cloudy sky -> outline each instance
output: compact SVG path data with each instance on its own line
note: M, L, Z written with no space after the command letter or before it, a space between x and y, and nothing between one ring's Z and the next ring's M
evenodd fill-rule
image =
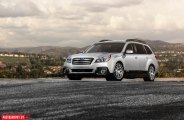
M13 47L36 46L69 46L82 47L90 44L96 42L101 39L115 39L138 38L156 40L161 40L171 42L184 42L184 0L0 0L0 41L1 47Z

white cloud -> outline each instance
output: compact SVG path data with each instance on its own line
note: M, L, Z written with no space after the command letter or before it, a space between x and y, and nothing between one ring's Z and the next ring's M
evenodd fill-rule
M30 1L28 0L8 0L4 1L6 0L1 0L0 3L0 17L19 17L30 16L34 16L40 14L40 12L36 5Z
M171 0L161 0L157 1L151 0L92 0L82 0L78 1L74 0L0 0L0 39L1 45L13 47L20 46L30 46L49 45L72 46L79 46L79 47L88 45L100 39L121 39L138 37L139 38L154 39L158 39L167 41L171 41L177 40L178 42L182 42L184 38L183 34L184 28L184 22L183 11L184 1L182 0L175 1ZM72 44L69 43L76 43Z
M142 0L122 0L124 1L120 0L112 0L114 1L110 0L82 0L78 3L75 3L75 5L81 6L85 9L83 10L86 10L90 12L103 12L109 9L114 8L120 8L125 7L132 6L140 4Z

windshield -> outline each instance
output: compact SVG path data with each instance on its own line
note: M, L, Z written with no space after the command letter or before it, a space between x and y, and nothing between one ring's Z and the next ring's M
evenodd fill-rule
M85 52L88 53L93 53L100 52L115 53L120 53L122 50L125 44L126 43L99 43L95 44Z

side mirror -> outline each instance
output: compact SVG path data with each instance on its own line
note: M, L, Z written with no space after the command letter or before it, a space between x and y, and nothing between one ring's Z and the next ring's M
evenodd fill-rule
M82 51L78 52L80 53L84 53L83 49Z
M126 50L126 54L133 54L134 53L133 50Z

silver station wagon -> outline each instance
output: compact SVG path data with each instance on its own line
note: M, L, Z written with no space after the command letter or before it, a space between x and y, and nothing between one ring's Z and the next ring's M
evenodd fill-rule
M102 40L97 43L94 44L89 47L84 51L81 53L68 56L65 61L63 71L66 76L70 79L68 80L80 80L84 77L88 76L92 77L96 77L97 76L106 78L107 81L120 81L124 78L131 78L129 79L138 78L143 78L145 82L146 81L154 81L159 68L158 63L154 54L150 47L144 41L137 39L129 39L125 40Z

